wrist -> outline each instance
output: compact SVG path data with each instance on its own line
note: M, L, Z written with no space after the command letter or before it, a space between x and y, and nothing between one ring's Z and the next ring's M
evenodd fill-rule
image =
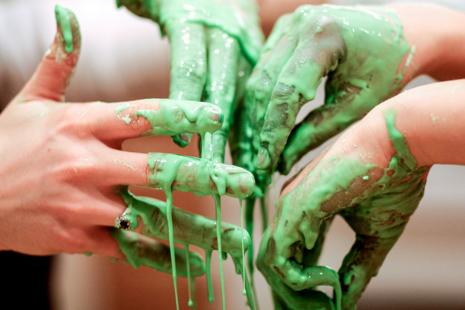
M440 80L458 78L463 77L465 73L463 56L465 52L465 31L463 27L465 24L465 14L447 8L439 5L431 4L393 4L387 6L391 9L393 9L399 18L404 28L404 34L411 47L414 49L414 55L408 71L408 75L411 79L419 75L425 74Z

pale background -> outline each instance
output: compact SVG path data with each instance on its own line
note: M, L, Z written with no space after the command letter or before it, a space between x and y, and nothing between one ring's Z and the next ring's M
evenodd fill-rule
M70 89L68 98L73 101L105 100L112 101L150 97L166 97L168 92L169 48L167 42L160 37L158 28L149 22L135 17L124 10L116 10L112 0L49 1L45 0L0 0L0 104L13 96L29 76L50 42L54 32L53 5L57 2L74 9L80 21L83 38L81 61ZM360 303L360 309L465 309L465 180L465 168L456 166L434 166L430 174L425 197L398 243L389 255L378 276L372 280ZM133 270L122 264L113 264L108 258L62 255L58 260L54 270L54 280L52 284L56 308L67 310L96 309L164 309L169 306L160 306L160 300L167 298L171 303L172 285L170 277L147 269ZM332 227L322 259L324 263L336 269L353 241L353 234L341 220L337 219ZM229 309L245 309L240 277L234 275L231 264L230 260L226 265L227 281L227 300ZM178 206L186 207L182 202L188 201L191 209L213 210L210 198L193 198L189 195L179 195ZM262 309L271 309L269 290L262 277L256 273L258 295ZM130 147L143 151L165 148L169 141L165 139L152 142L146 140L132 141ZM224 220L239 224L239 214L237 202L224 198ZM218 303L209 306L205 303L206 295L204 291L198 294L200 309L219 309ZM452 7L465 8L463 1L441 1ZM432 82L424 77L412 83L416 85ZM199 287L204 287L204 280L198 280ZM361 1L337 1L341 3L353 3ZM180 302L185 304L184 292ZM317 101L321 103L321 89ZM185 287L185 282L181 280L181 287ZM220 300L216 289L216 301ZM180 151L172 145L171 150ZM314 151L307 160L314 156Z

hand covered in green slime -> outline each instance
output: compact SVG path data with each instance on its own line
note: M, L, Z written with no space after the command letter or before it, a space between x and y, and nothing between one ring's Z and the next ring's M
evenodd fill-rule
M326 5L318 6L302 6L293 13L279 19L265 45L259 60L247 84L245 97L246 123L251 124L246 132L241 135L244 149L241 153L249 154L251 147L256 155L255 164L259 174L270 175L277 167L283 173L287 173L296 161L309 151L362 117L381 101L393 95L403 86L409 57L411 50L404 36L402 25L394 12L382 7L369 7L355 6L351 7ZM314 98L319 85L325 75L327 79L325 86L325 104L313 111L296 127L296 118L299 111L304 104ZM253 141L253 146L247 146L247 141ZM241 161L251 161L250 157Z
M384 113L386 145L391 149L380 149L379 139L372 137L375 131L358 124L350 129L325 153L313 162L298 175L284 191L279 201L273 225L269 229L262 241L257 265L273 288L276 299L288 309L317 308L331 308L318 292L311 290L318 285L334 285L334 278L329 271L327 278L315 277L322 267L314 266L322 246L326 226L336 213L343 217L356 234L356 240L350 251L346 256L339 271L339 276L342 289L342 309L353 309L370 279L376 275L387 254L401 235L411 215L419 204L423 194L429 167L418 167L415 159L411 153L403 134L396 129L394 111L388 109ZM381 116L378 122L384 125Z
M257 60L263 39L260 27L256 4L254 0L237 0L233 1L219 0L214 1L202 0L118 0L117 5L126 7L137 15L150 19L159 24L162 33L167 35L171 45L171 63L170 98L177 99L211 102L221 107L225 117L222 128L212 135L207 134L202 143L202 157L210 158L217 162L223 162L225 149L236 106L236 102L240 99L245 82L252 67ZM188 145L191 136L185 134L176 136L174 141L181 145Z
M132 230L134 230L140 226L143 235L158 239L168 239L168 227L166 213L166 202L147 197L137 196L124 189L122 195L128 207L126 211L118 220L117 226ZM170 273L172 272L170 256L168 247L151 239L152 247L146 246L147 242L142 235L124 230L115 230L114 234L118 241L122 250L130 264L135 267L146 265L160 271ZM178 208L173 208L174 237L177 242L196 246L206 250L218 250L218 243L216 233L216 222L212 220L199 215L193 214ZM250 242L249 234L245 230L234 225L223 223L222 228L222 251L231 255L236 268L236 272L240 274L242 270L242 246L246 252ZM204 263L201 257L194 252L190 252L190 271L193 278L204 274ZM176 265L181 276L187 276L186 263L186 254L183 250L176 248ZM140 241L145 240L145 244Z

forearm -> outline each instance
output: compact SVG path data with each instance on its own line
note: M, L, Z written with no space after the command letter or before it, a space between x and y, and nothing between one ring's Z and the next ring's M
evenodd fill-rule
M377 134L376 140L379 144L379 149L385 151L387 161L395 152L388 136L384 117L387 110L395 110L395 126L405 137L410 150L416 159L418 166L429 166L435 164L452 164L465 165L465 79L452 81L437 83L416 88L401 94L385 102L371 112L367 116L356 129L364 131L368 128Z
M407 40L414 50L413 62L410 64L409 73L411 77L422 74L426 74L438 80L445 80L456 79L465 77L465 37L465 14L459 11L450 9L440 5L428 4L409 3L405 4L396 4L388 5L389 8L394 10L402 23Z

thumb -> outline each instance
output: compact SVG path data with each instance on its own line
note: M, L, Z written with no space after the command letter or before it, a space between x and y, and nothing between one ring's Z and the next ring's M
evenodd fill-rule
M46 99L54 101L64 101L64 94L77 63L80 51L81 38L77 19L73 12L56 4L55 9L55 15L57 26L57 31L53 43L45 55L31 78L14 100L14 102L21 103L41 99Z

